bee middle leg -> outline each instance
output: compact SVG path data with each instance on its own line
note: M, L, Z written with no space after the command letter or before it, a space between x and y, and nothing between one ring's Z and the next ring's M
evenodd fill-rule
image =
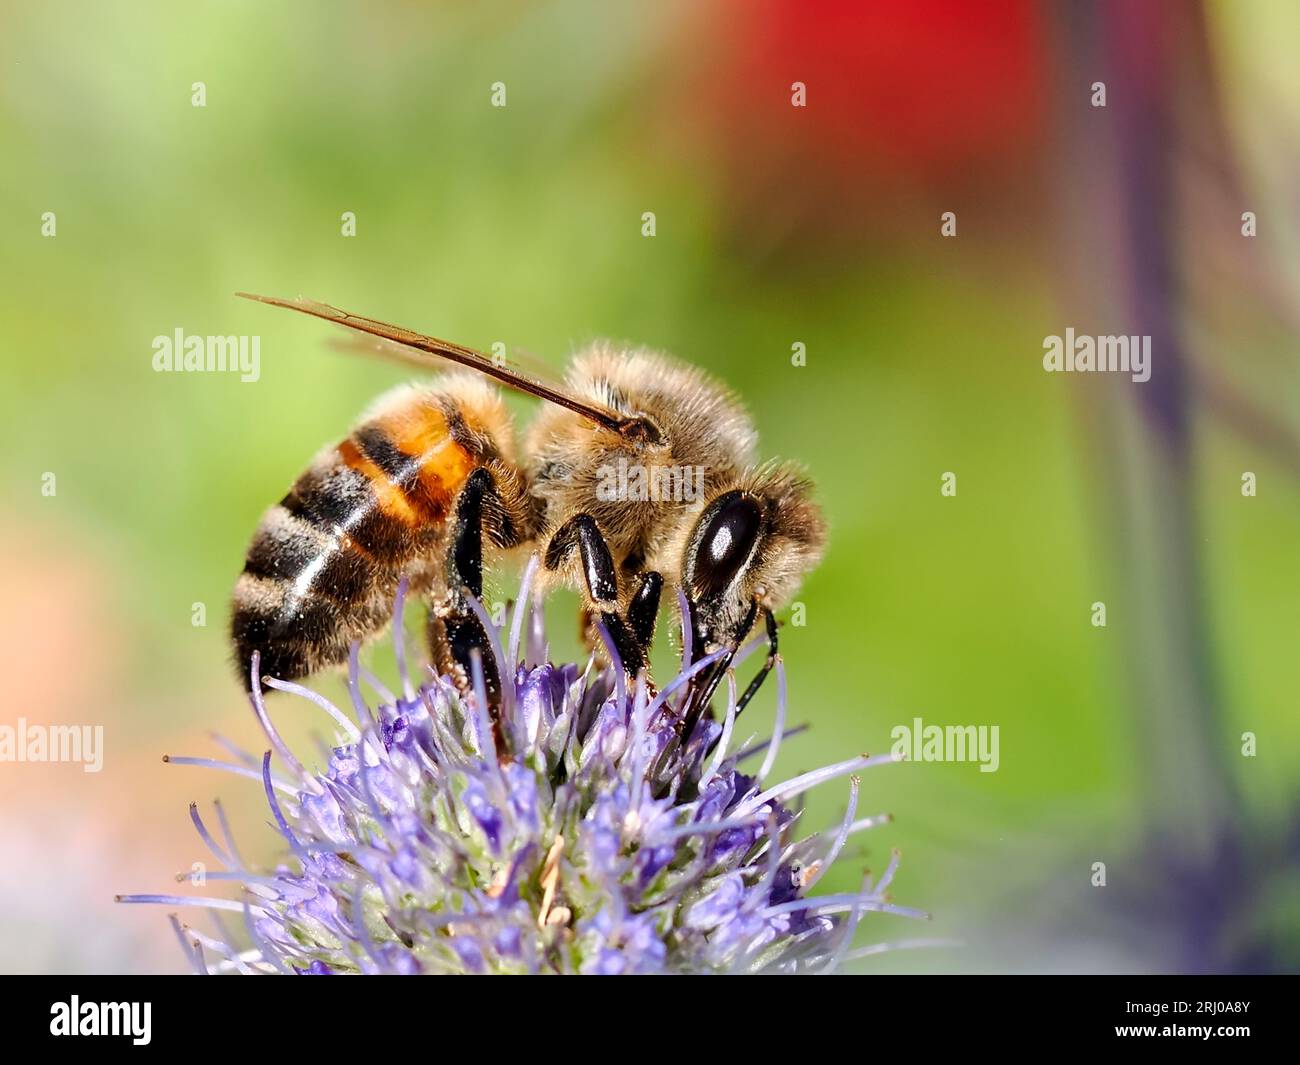
M649 649L663 585L662 576L653 570L644 573L625 613L621 612L617 570L607 543L594 518L584 513L573 516L554 532L545 550L544 563L548 570L558 570L576 553L580 558L583 576L590 601L585 614L604 625L625 672L633 678L647 667Z
M638 642L644 652L648 653L653 638L663 585L663 577L656 571L645 571L642 576L640 585L630 601L627 611L627 618L633 636Z

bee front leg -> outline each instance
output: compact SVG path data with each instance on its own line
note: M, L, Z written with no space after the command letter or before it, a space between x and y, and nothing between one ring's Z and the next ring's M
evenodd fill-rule
M776 663L778 655L778 625L771 609L764 608L763 612L765 617L768 651L765 663L751 681L737 702L736 713L737 718L758 691Z
M590 602L588 607L594 618L604 625L625 672L633 678L647 666L647 655L634 627L620 612L617 572L609 547L594 518L583 513L574 516L560 526L551 537L544 555L544 565L551 571L560 570L576 552L581 560L583 577ZM640 624L644 630L643 607ZM646 589L644 582L638 594Z
M759 612L759 601L755 599L734 632L724 654L715 662L696 676L692 682L684 703L683 716L679 727L683 740L689 740L696 724L709 705L717 688L729 670L744 638L753 626ZM753 684L746 691L747 701L757 689L766 673L765 668ZM705 648L702 642L695 655L696 661L704 653ZM707 634L696 628L697 639L704 639L707 643ZM769 629L769 639L774 627L773 621ZM697 612L692 610L693 619Z
M765 618L768 652L765 663L748 685L736 703L735 718L737 720L747 705L760 688L763 682L778 661L778 626L774 616L765 606L762 610ZM713 741L706 752L706 756L713 751L721 738L720 733Z

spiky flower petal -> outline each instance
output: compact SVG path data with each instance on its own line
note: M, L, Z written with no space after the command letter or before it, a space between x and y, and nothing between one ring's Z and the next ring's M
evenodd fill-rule
M730 677L727 715L721 722L703 715L685 737L683 702L692 679L718 655L699 660L654 695L641 680L629 690L619 669L546 664L538 609L529 610L527 576L505 651L494 627L498 656L519 664L495 719L488 715L479 675L476 695L465 699L447 679L433 676L413 687L397 640L404 693L391 696L351 657L349 677L355 720L309 689L269 679L267 685L311 700L331 715L340 733L322 772L309 771L281 740L267 712L254 666L252 701L272 751L236 764L186 758L171 761L225 767L260 779L290 859L270 876L246 868L219 806L220 841L190 809L202 840L227 870L215 877L243 884L242 900L177 896L123 896L122 901L204 906L243 913L251 949L237 950L227 929L216 939L172 921L194 965L249 972L344 973L618 973L811 971L831 968L846 956L860 918L870 910L922 916L885 900L897 857L877 882L852 895L808 896L852 834L886 818L856 818L859 772L893 757L854 757L774 786L765 786L785 729L785 678L779 658L775 666L778 706L775 734L765 743L733 750L737 693ZM848 777L850 799L841 825L796 841L790 802L817 783ZM374 709L361 696L363 679L382 693ZM273 749L289 775L272 774Z

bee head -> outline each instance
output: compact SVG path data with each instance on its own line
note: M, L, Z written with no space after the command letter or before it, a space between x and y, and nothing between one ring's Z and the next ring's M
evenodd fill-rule
M707 501L688 534L682 558L681 584L692 606L697 633L706 647L744 638L755 617L750 610L754 603L776 611L790 599L803 576L819 562L825 541L825 524L819 508L811 499L811 484L790 466L770 466L751 473Z

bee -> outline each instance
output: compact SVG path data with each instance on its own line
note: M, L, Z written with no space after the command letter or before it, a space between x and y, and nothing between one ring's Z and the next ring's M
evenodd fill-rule
M822 554L826 529L809 481L789 463L758 463L756 429L736 397L710 375L660 354L596 345L575 358L562 384L553 384L466 347L304 299L239 295L315 316L377 339L384 350L426 368L457 365L426 383L398 388L380 399L340 444L323 449L258 526L233 593L231 630L236 666L246 680L256 651L262 676L292 680L347 661L351 645L381 634L389 622L400 583L429 604L426 638L434 666L468 691L476 652L490 704L498 705L502 675L475 602L482 597L484 566L517 551L538 551L542 586L572 586L582 599L585 638L596 648L603 632L629 678L645 672L664 590L686 598L692 663L717 650L720 656L692 680L693 714L701 712L749 634L763 623L768 656L737 704L743 710L776 661L778 628L774 616ZM494 381L545 401L518 452L511 420ZM626 490L619 478L631 469L638 489ZM691 471L695 483L682 486L682 470ZM675 492L644 490L673 483Z

